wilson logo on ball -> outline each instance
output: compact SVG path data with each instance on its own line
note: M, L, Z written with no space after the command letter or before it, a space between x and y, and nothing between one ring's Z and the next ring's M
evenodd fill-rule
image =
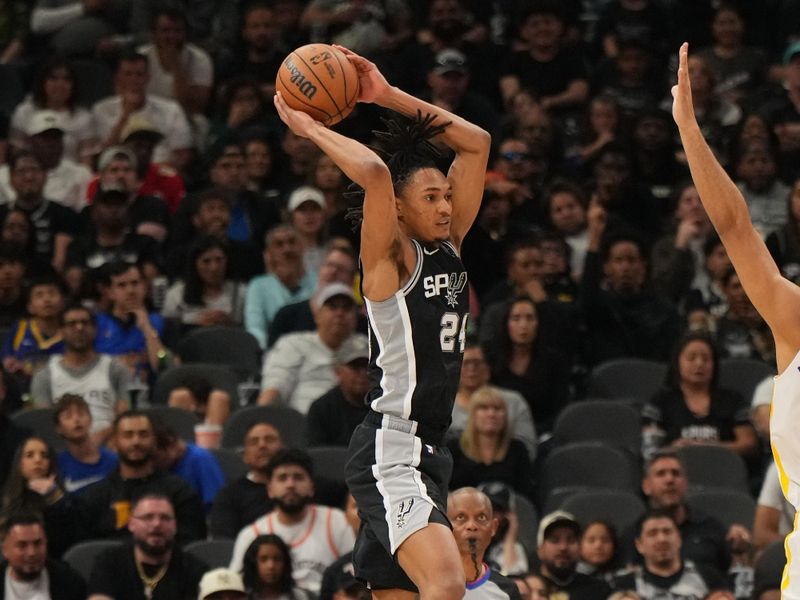
M290 57L287 57L284 64L291 73L290 82L295 85L302 94L309 100L313 98L317 91L317 87L306 78L293 62Z

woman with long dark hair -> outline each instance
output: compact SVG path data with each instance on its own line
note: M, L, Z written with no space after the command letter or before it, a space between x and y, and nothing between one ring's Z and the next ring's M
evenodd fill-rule
M250 545L246 551L243 560L242 573L249 600L310 600L312 596L306 590L296 587L292 574L292 562L290 550L286 543L278 536L274 534L265 534L257 537Z
M233 325L242 323L245 294L245 285L230 279L228 275L228 257L226 248L220 240L212 236L204 236L195 241L189 249L184 279L175 283L167 292L162 313L165 317L179 320L183 325L190 326Z
M30 436L18 447L13 460L10 473L3 490L0 502L0 527L12 515L24 512L37 512L43 515L48 541L48 555L59 558L63 553L75 540L73 521L69 498L62 487L57 471L57 464L55 452L41 437Z
M643 410L643 419L646 438L651 440L661 438L662 444L677 447L692 445L719 445L730 449L744 457L755 455L759 446L757 437L749 419L750 404L735 391L719 387L719 361L717 349L712 339L706 332L695 331L687 334L677 344L666 376L664 388L655 394Z
M580 561L577 568L578 572L592 576L610 583L616 571L623 566L620 563L620 549L619 540L614 526L605 521L598 520L588 523L582 533L579 547Z
M64 127L64 156L75 161L90 162L93 153L97 150L94 123L89 111L76 105L77 87L78 83L74 69L66 59L55 56L45 63L37 74L30 96L17 106L11 118L11 139L14 144L24 143L31 120L37 111L50 110L58 113Z
M493 346L489 348L493 384L519 392L528 402L538 433L550 431L557 415L567 402L569 375L566 359L558 352L542 343L537 305L532 299L526 296L520 296L508 302L503 321L503 326Z

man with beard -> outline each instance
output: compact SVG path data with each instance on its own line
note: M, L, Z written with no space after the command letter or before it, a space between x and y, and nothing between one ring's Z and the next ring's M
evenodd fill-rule
M34 374L30 391L38 404L53 405L58 398L66 394L78 394L86 401L92 419L91 432L96 442L103 444L111 433L111 425L116 415L128 409L130 402L127 390L130 382L130 375L125 367L114 361L108 354L98 354L94 349L96 327L94 314L86 307L77 305L67 308L61 315L61 334L64 345L64 354L51 357L45 366Z
M0 565L0 571L4 582L0 587L0 600L20 600L32 598L43 600L57 599L62 600L82 600L86 598L86 586L80 575L67 565L61 562L47 558L47 539L42 518L35 514L21 514L12 516L4 522L0 535L2 542L2 553L4 560Z
M567 600L605 600L612 591L605 582L576 571L579 558L579 543L581 528L577 520L572 514L562 511L556 511L544 517L539 524L538 535L538 556L541 562L540 573L550 582L552 594Z
M194 600L197 596L198 583L208 567L194 556L182 552L176 541L176 522L175 511L169 497L151 492L141 496L132 503L128 529L132 535L132 543L109 549L98 555L91 572L89 583L89 600L121 600L125 599L170 600Z
M266 494L267 468L270 460L283 446L280 432L271 424L264 422L257 422L251 426L244 435L242 460L248 468L248 472L238 479L229 483L221 489L214 500L209 517L211 535L215 538L234 538L245 526L272 509L272 503Z
M336 385L337 381L334 369L338 357L367 344L366 335L355 333L356 317L356 302L351 287L340 283L332 283L317 291L312 300L312 306L316 327L315 331L295 333L283 336L267 355L262 369L261 388L258 403L264 405L281 402L307 415L311 403Z
M319 594L323 573L327 567L343 555L351 551L355 540L353 531L341 510L311 503L314 493L311 458L304 451L293 449L279 450L267 467L267 494L275 504L275 509L255 521L241 530L236 539L230 566L236 572L240 572L245 552L254 539L263 534L278 534L291 548L294 580L297 586Z
M637 550L644 556L644 565L638 570L615 578L615 589L635 590L642 600L698 600L705 597L712 590L728 588L728 584L720 574L707 567L695 565L692 561L681 559L681 534L675 521L668 511L655 509L646 513L639 522L635 543Z
M305 271L298 233L290 225L280 225L271 230L266 236L263 257L267 273L254 278L248 285L245 304L245 327L259 342L262 348L267 348L269 326L277 313L283 306L307 299L313 294L316 283L316 273Z
M453 527L453 532L462 561L467 580L466 587L465 600L489 598L496 600L518 600L520 595L515 583L492 569L484 560L485 553L498 527L498 520L494 517L490 500L484 493L474 488L466 487L455 490L448 495L447 515Z
M91 487L78 499L77 508L79 523L86 539L124 537L132 510L131 501L141 495L154 492L168 497L175 511L178 542L183 544L206 537L205 516L202 503L196 492L181 477L156 470L154 462L156 440L153 427L148 414L137 411L127 411L116 418L113 429L113 442L118 454L119 466L104 479Z
M621 357L631 357L667 361L682 328L676 307L646 288L647 271L644 244L634 232L621 231L605 237L608 214L600 204L594 202L589 208L589 243L580 290L580 299L588 332L587 346L588 362L594 364Z

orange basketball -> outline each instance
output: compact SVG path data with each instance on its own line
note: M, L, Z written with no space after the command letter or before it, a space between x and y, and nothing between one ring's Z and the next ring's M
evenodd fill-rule
M306 45L296 49L285 58L280 67L276 79L276 90L280 91L285 101L291 108L305 112L326 126L334 125L346 117L355 106L359 93L359 83L356 69L341 51L329 45L317 43Z

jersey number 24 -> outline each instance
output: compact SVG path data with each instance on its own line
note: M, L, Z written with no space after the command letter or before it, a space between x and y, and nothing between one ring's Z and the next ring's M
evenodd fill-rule
M463 353L465 348L466 328L469 314L464 314L462 318L458 313L452 312L446 312L442 317L441 322L440 341L442 352L455 352L457 343L459 352Z

